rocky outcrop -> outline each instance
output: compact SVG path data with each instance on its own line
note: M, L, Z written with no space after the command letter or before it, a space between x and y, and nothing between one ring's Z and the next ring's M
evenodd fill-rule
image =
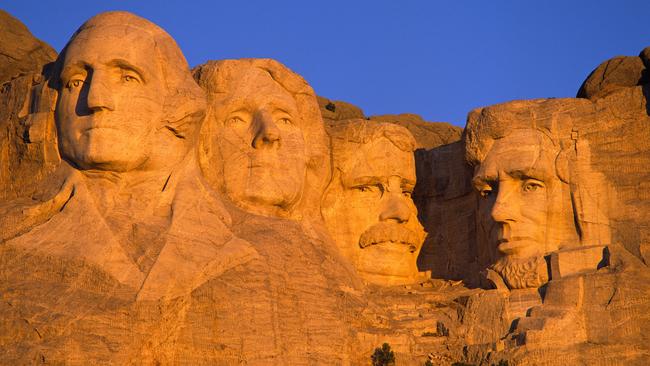
M0 152L0 159L3 163L0 169L0 200L18 197L28 197L35 192L35 183L47 176L58 163L58 154L56 150L54 126L52 117L53 103L56 97L44 86L46 66L56 58L57 54L50 46L35 38L23 24L4 11L0 10L0 85Z
M341 101L332 101L323 97L318 97L319 106L324 120L329 123L330 122L352 119L366 119L382 123L391 123L403 126L409 130L416 140L418 149L431 149L438 146L452 143L459 140L463 129L444 122L431 122L425 121L420 115L409 113L381 115L366 117L360 108L349 103Z
M366 118L361 108L349 103L342 101L334 101L318 95L318 103L324 120L331 120L335 121L340 120L360 118Z
M417 114L404 113L393 115L378 115L369 117L370 121L384 122L397 124L407 128L412 133L416 140L419 149L431 149L435 147L452 143L460 140L462 129L445 122L428 122L424 120Z
M23 75L40 72L43 66L56 58L57 54L49 45L35 38L24 24L3 10L0 10L0 32L3 36L0 40L0 84L4 84Z

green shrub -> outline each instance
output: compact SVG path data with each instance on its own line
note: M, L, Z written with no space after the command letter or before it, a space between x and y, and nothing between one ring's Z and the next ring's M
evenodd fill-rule
M390 345L388 343L384 343L381 347L377 347L371 357L372 361L372 366L388 366L395 365L395 358L394 353L391 349Z

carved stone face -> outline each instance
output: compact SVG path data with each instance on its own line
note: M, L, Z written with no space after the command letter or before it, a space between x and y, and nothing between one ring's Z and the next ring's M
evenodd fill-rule
M323 213L326 225L343 254L350 259L362 277L368 282L383 285L399 284L412 282L418 274L416 262L423 240L423 230L417 218L417 210L411 198L411 193L416 181L414 159L412 152L402 151L386 138L382 137L363 145L340 170L334 173L334 178L324 200Z
M506 283L512 288L539 286L549 279L547 273L535 273L545 271L545 266L540 266L539 261L543 256L560 248L563 243L579 240L575 229L569 187L556 176L555 161L559 148L554 146L549 138L537 131L530 129L515 131L503 139L496 140L474 177L474 184L481 197L479 205L479 219L483 234L487 236L487 241L495 246L500 257L495 268L505 276Z
M117 171L127 171L143 167L151 157L152 142L151 136L160 123L166 90L160 78L162 73L154 47L154 42L147 33L125 25L98 27L85 30L76 36L67 47L61 75L61 88L56 110L60 150L63 157L81 169L95 169Z
M303 122L299 116L295 100L292 95L270 77L268 73L256 68L247 68L245 73L239 73L228 83L231 87L228 97L222 104L216 106L216 120L222 122L222 129L216 134L224 165L223 176L226 193L233 202L252 212L273 215L288 211L301 197L305 179L307 159L302 129Z

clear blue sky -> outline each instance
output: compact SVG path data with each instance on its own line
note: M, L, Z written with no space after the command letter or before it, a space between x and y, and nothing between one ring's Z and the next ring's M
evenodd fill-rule
M36 36L60 50L77 27L94 14L108 10L127 10L149 19L166 29L182 48L192 67L211 59L251 57L268 57L277 59L305 77L319 95L350 102L359 106L369 115L407 112L420 114L429 121L445 121L463 126L468 111L474 108L514 99L574 96L584 78L601 62L616 55L636 55L650 43L650 0L578 0L516 0L436 1L432 0L302 1L245 0L237 1L64 1L8 0L0 6L25 23Z

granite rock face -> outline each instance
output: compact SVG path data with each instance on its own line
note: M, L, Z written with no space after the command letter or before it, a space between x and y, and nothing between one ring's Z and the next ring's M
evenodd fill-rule
M353 104L342 101L333 101L324 97L318 96L318 102L324 121L331 120L333 121L360 118L365 118L363 110Z
M463 140L428 150L420 150L416 152L417 180L422 183L416 185L413 196L416 205L427 235L418 262L420 269L431 271L433 277L454 280L462 280L477 286L479 270L477 259L476 236L476 200L471 183L473 169L465 160L465 144Z
M366 117L360 108L349 103L341 101L332 101L323 97L318 97L319 105L323 118L327 123L351 119L364 119L384 123L390 123L400 125L408 129L416 140L416 149L431 149L435 147L455 142L459 140L463 129L444 122L427 122L420 115L409 113L382 115L378 115Z
M208 60L191 70L173 38L157 25L127 12L104 12L83 23L60 55L33 37L18 20L0 11L0 77L0 343L2 364L98 364L367 365L384 342L390 344L398 365L504 365L646 365L650 360L650 203L647 184L650 173L650 112L647 89L648 48L637 57L616 57L596 68L582 85L577 98L513 101L471 110L464 130L445 123L431 123L412 113L366 117L360 107L319 97L304 79L274 59Z
M615 90L628 87L633 87L648 84L650 81L650 76L646 70L650 62L650 48L646 48L640 52L639 57L629 56L618 56L608 60L599 65L584 81L577 94L578 98L598 99Z
M424 120L417 114L404 113L395 115L380 115L368 117L371 121L384 122L396 124L400 125L408 129L415 137L418 149L430 149L455 142L460 140L462 129L445 122L428 122Z
M54 97L44 85L43 70L57 58L56 52L49 46L34 37L22 23L7 13L0 10L0 85L0 137L3 142L0 148L0 159L3 163L0 169L0 199L9 199L19 197L28 197L35 192L35 183L47 176L59 160L55 145L55 136L53 120L48 119L49 113L53 108Z
M2 69L0 69L0 83L4 84L14 79L24 75L35 73L40 73L43 66L56 58L57 54L51 47L33 36L26 26L6 12L0 9L0 32L4 35L0 41L0 65L2 65Z

